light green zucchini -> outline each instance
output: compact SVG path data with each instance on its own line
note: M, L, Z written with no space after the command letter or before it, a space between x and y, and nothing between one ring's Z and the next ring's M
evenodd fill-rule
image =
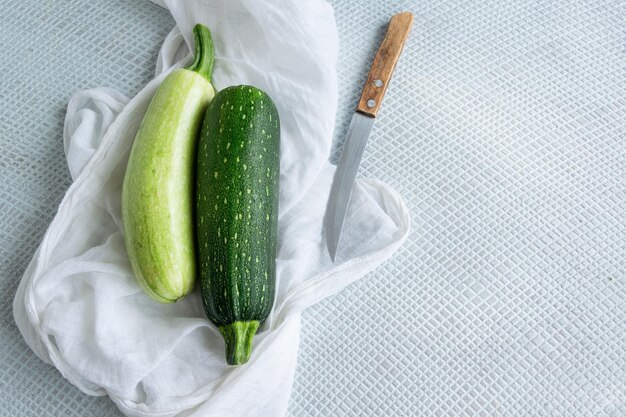
M175 70L165 78L155 94L144 117L132 147L123 184L122 209L126 246L135 276L142 287L154 300L165 303L174 302L183 297L193 288L196 275L194 222L195 152L204 114L215 93L211 81L213 62L213 47L210 32L206 26L196 25L193 30L196 46L194 63L186 69Z

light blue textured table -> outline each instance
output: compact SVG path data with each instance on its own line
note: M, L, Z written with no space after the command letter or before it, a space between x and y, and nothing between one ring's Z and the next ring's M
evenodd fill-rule
M413 229L408 242L392 260L333 299L326 300L305 313L298 368L289 411L289 416L625 416L626 410L626 74L624 6L615 1L396 1L390 2L333 0L340 34L340 100L335 139L339 145L388 17L404 9L415 12L415 25L365 154L361 174L388 182L404 196L413 216ZM151 78L157 50L174 23L167 11L144 0L9 1L0 0L0 389L0 416L120 416L110 399L85 396L27 349L13 321L11 305L18 282L71 180L63 155L62 130L65 107L74 91L108 85L131 97Z

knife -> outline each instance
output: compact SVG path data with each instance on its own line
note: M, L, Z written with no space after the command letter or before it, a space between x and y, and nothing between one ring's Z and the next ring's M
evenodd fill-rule
M324 225L327 247L332 261L334 262L336 255L343 225L359 165L368 139L383 98L395 67L407 38L413 22L413 15L409 12L395 14L391 19L385 37L379 48L372 64L355 113L352 118L346 137L338 165L333 180L324 220Z

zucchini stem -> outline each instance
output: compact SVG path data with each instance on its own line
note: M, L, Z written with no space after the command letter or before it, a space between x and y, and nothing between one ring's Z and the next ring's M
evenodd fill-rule
M251 352L253 338L259 326L259 321L254 320L252 321L238 321L225 325L219 326L219 330L224 338L226 346L226 360L229 365L240 365L246 363L249 359Z
M196 72L206 78L210 82L211 82L214 60L214 49L211 34L207 26L200 24L196 24L193 29L195 45L195 58L193 63L185 69Z

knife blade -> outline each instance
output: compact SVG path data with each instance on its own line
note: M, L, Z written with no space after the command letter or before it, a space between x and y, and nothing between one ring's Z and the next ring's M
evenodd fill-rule
M327 246L331 259L334 263L339 244L342 229L360 162L386 90L412 25L413 15L408 12L395 14L391 19L386 34L380 46L372 64L355 113L352 118L346 137L337 169L334 175L324 219L324 227Z

